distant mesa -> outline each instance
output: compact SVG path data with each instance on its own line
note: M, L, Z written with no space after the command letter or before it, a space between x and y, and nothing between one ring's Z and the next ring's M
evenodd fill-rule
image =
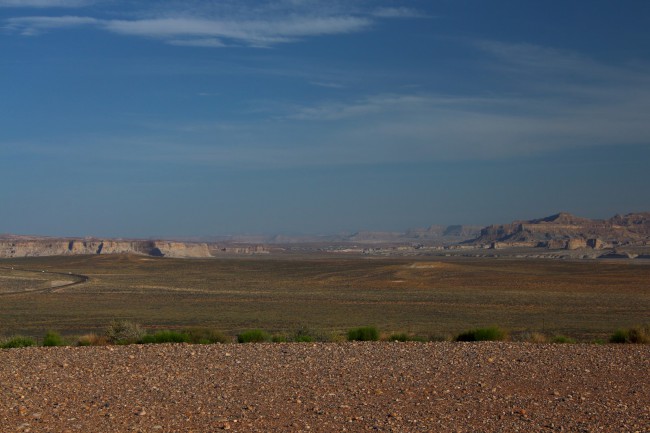
M182 257L210 257L209 251L206 244L154 241L142 241L67 239L41 238L15 238L0 241L0 257L9 257L51 256L64 255L122 254L127 253L155 256Z
M478 236L474 239L464 242L465 245L472 245L492 248L523 247L531 247L572 250L585 248L598 249L615 248L621 246L650 246L650 212L617 215L607 220L593 220L562 212L545 218L522 221L515 221L509 224L493 225L483 228Z
M0 257L31 257L77 255L136 254L154 257L193 258L207 258L229 253L240 254L262 254L268 251L262 246L225 246L201 242L187 242L152 240L109 240L87 239L63 239L5 235L0 238Z

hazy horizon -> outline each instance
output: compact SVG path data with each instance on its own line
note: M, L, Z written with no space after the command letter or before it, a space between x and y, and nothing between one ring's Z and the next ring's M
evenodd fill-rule
M650 3L641 0L620 2L506 1L495 3L470 1L330 0L233 1L0 0L0 182L0 233L71 237L175 238L236 235L331 234L360 231L397 231L440 224L488 225L548 216L563 211L588 218L605 219L617 214L650 210L648 167L650 160Z
M496 222L488 224L438 224L434 223L427 226L412 227L408 227L386 230L377 229L372 231L361 227L356 230L344 230L336 232L251 232L217 233L191 236L175 235L171 234L163 235L135 236L121 236L119 235L107 236L96 235L91 233L82 234L49 234L45 235L41 233L16 233L0 232L0 236L20 236L33 237L64 238L111 239L138 239L161 240L171 240L204 241L208 242L232 239L238 240L260 238L270 238L278 236L297 239L301 238L334 238L338 236L347 236L365 232L382 233L405 233L411 230L420 230L427 229L434 226L447 227L459 225L467 227L478 227L483 228L492 225L499 225L511 223L522 219L511 219L511 220ZM583 215L575 215L573 216L588 218L595 220L605 220L618 215L624 215L632 213L647 213L647 211L641 210L635 212L620 212L607 217L597 218L593 218ZM565 211L561 211L553 213L528 219L541 219L556 215Z

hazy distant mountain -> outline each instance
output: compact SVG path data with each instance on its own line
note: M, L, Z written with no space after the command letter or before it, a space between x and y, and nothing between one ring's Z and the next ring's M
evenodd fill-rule
M200 240L208 242L224 242L248 244L253 243L273 244L277 245L303 243L415 243L419 242L440 243L455 243L474 238L480 234L482 226L456 225L432 225L427 228L417 228L404 231L360 231L353 233L344 233L325 235L239 235L201 238Z
M410 229L405 232L381 232L363 231L355 233L347 238L348 241L361 243L365 242L370 243L370 242L379 243L383 242L408 243L418 242L447 244L448 243L457 243L474 237L480 234L481 226L452 225L448 226L438 225L433 225L427 228Z

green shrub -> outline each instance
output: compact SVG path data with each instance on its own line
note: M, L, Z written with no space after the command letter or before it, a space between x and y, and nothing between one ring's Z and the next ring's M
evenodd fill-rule
M348 330L348 341L379 341L379 333L376 328L371 326L361 327Z
M63 346L66 344L64 340L60 334L54 331L48 331L43 339L43 341L42 345L46 347Z
M396 333L398 334L393 334L387 339L390 341L405 342L410 341L410 338L408 334L404 333Z
M188 335L184 333L176 331L168 330L163 330L150 334L144 335L138 342L142 344L151 344L174 343L189 343L190 339Z
M140 341L147 333L141 328L139 324L125 320L117 320L110 323L106 331L106 336L109 342L113 344L131 344Z
M455 341L502 341L507 339L507 333L498 327L494 326L493 327L481 328L470 330L466 332L462 333L456 337Z
M272 336L271 341L275 343L284 343L289 341L286 335L281 334L277 334Z
M319 336L314 332L306 326L302 326L294 332L292 337L292 341L297 342L304 342L325 341L327 338L323 336Z
M626 329L619 329L611 336L609 341L612 343L625 343L642 344L646 344L650 343L650 324L645 326L637 326Z
M618 329L609 339L610 343L627 343L628 337L628 335L627 330L622 329Z
M1 345L0 343L0 348L6 349L9 348L18 348L34 346L36 345L36 341L32 338L20 336L17 336L5 341Z
M564 343L571 344L576 343L576 340L572 338L562 335L556 335L551 339L551 343L553 343L566 344Z
M184 331L183 331L188 337L190 343L199 344L204 344L227 343L232 342L232 338L229 337L219 331L208 328L202 328L198 327L196 328L190 328Z
M239 333L236 340L240 343L267 342L271 341L271 336L266 332L262 330L258 329L250 330Z

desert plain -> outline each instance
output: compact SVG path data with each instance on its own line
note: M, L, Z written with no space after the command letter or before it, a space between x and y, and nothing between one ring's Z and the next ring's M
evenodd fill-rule
M40 337L50 329L70 336L103 331L112 320L127 319L150 329L207 326L233 336L246 329L260 328L272 333L288 333L302 327L328 335L346 332L350 327L375 325L384 334L402 332L436 340L447 339L469 328L496 325L508 330L514 338L526 332L541 332L551 335L562 334L584 342L605 340L617 329L646 323L650 309L650 268L645 261L576 261L450 257L402 257L384 258L340 255L236 257L220 259L186 259L156 258L134 255L97 255L9 259L0 260L0 334L7 336L18 334Z

